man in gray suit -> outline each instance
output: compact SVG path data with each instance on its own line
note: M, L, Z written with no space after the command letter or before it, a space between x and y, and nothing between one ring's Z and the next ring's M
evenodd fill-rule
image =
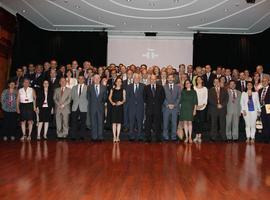
M87 90L87 85L84 84L85 80L84 76L85 75L81 74L78 77L78 85L74 86L72 89L71 93L71 98L73 102L72 107L71 120L71 131L70 133L71 139L84 139L86 135L85 133L86 129L86 119L88 107ZM77 129L80 128L79 130Z
M103 141L104 120L104 109L105 111L104 105L107 99L107 88L99 83L101 79L98 74L94 74L93 80L94 84L91 85L88 90L88 99L90 112L92 129L91 131L92 133L92 139L95 141Z
M54 94L55 109L56 121L57 136L59 139L67 137L69 129L69 116L70 112L71 94L71 89L67 88L66 85L66 80L65 78L61 78L60 81L60 88L56 88Z
M238 140L239 136L238 128L239 126L239 118L241 114L241 107L240 103L241 97L241 92L237 90L236 89L236 84L234 80L231 80L229 83L228 96L227 112L226 117L226 136L228 141L233 140L235 141Z
M163 139L166 141L170 140L169 139L168 132L169 128L168 127L170 119L171 119L171 140L176 141L177 139L176 135L177 127L177 117L179 109L180 95L180 88L178 85L174 84L175 79L173 74L169 74L167 78L167 82L168 82L164 87L165 95L165 99L163 105Z
M142 134L144 115L144 100L143 98L144 84L139 82L141 78L140 75L136 73L136 74L133 75L133 84L128 85L126 89L126 92L127 104L129 108L128 112L129 118L129 140L131 141L135 140L135 129L137 126L137 139L141 141L143 140L143 134Z

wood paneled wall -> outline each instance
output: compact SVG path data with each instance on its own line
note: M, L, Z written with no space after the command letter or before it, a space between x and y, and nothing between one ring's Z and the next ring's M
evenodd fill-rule
M6 84L6 82L9 76L9 71L11 63L12 48L14 39L14 36L16 24L16 17L1 7L0 8L0 90L1 94Z

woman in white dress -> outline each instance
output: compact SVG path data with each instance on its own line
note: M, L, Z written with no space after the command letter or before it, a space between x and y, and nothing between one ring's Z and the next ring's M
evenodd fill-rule
M68 70L66 74L67 75L66 82L67 80L66 85L66 87L71 89L78 84L77 79L76 78L72 78L72 71L70 70Z

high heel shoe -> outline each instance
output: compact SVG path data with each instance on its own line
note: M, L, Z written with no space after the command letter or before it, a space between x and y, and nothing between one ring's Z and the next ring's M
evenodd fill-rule
M120 140L121 139L117 138L117 142L120 142Z
M113 143L116 143L117 141L115 136L113 139Z
M31 141L31 136L28 136L27 139L29 141Z
M22 141L24 141L26 138L26 136L24 135L19 139Z
M188 142L189 140L189 143L193 143L192 138L189 138Z
M184 143L188 143L188 138L186 138L184 142Z

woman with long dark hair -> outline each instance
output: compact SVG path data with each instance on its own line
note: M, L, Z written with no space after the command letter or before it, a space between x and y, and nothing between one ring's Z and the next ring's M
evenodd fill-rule
M252 82L247 82L247 88L246 92L243 92L241 98L241 111L245 120L246 129L245 127L246 133L246 142L249 143L249 142L253 143L255 142L256 124L257 117L260 115L261 111L259 97L258 93L254 90L254 86Z
M126 99L126 93L124 89L122 87L122 79L118 77L117 77L114 83L114 87L111 90L109 96L109 100L112 105L111 115L111 119L113 135L113 141L116 142L120 142L120 138L121 124L123 123L123 119L124 111L123 104L125 103Z
M186 139L185 138L185 143L190 142L188 143L192 143L192 130L193 132L192 122L196 113L196 109L198 102L196 91L192 88L192 84L190 80L186 80L184 84L184 88L181 93L180 108L180 121L183 121L183 123Z
M198 100L198 104L196 108L196 115L194 121L194 131L196 134L196 138L195 136L194 142L198 142L201 143L202 141L202 133L205 131L204 126L205 128L206 114L206 109L208 98L208 90L203 84L203 80L201 76L197 76L195 80L195 84L194 89L196 91Z
M49 124L51 113L53 105L53 92L51 88L49 86L49 82L48 80L44 80L43 83L43 87L39 90L37 92L37 112L39 116L38 130L37 135L37 140L40 140L41 138L41 131L44 124L44 131L43 138L46 139L47 139L47 135Z

